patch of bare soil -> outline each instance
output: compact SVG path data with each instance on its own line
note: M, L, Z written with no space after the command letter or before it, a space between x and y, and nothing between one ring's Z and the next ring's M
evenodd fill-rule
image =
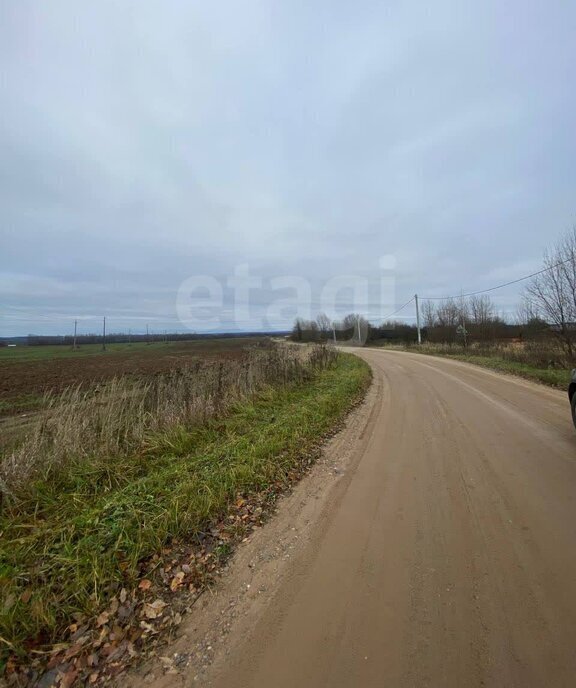
M137 377L158 374L188 365L199 357L206 360L240 358L245 355L245 347L254 344L256 340L231 338L227 340L213 340L185 342L171 344L162 349L154 347L110 352L104 355L79 355L78 358L70 357L0 364L0 400L9 403L18 401L18 412L27 411L26 400L30 399L32 408L38 397L48 392L58 393L73 385L82 384L90 385L126 375ZM15 413L14 409L9 408L3 412L0 403L0 416Z

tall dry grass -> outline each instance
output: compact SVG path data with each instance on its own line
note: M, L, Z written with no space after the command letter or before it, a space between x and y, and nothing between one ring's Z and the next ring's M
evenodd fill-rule
M567 389L574 363L557 342L549 341L495 343L472 343L466 347L459 344L425 343L420 346L414 345L406 348L419 353L449 357L519 376L561 389Z
M570 360L563 348L556 342L549 340L547 341L533 341L504 343L498 342L474 342L466 347L460 344L425 343L419 347L420 351L450 355L457 355L479 356L499 358L505 361L527 365L542 369L566 369L574 365L574 361Z
M38 486L49 481L62 479L63 474L81 470L84 476L91 466L110 463L110 481L114 480L114 467L120 457L143 451L151 437L178 428L190 429L228 412L233 405L256 394L271 385L275 386L301 382L333 362L337 354L329 347L321 345L306 347L278 344L249 349L244 359L216 362L196 361L187 367L141 381L117 378L101 389L68 388L62 395L47 397L41 418L18 446L2 458L0 465L0 504L4 507L14 507L29 500Z

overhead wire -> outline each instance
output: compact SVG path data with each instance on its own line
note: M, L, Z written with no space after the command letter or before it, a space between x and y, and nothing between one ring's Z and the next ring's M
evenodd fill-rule
M451 296L432 296L430 297L424 296L418 297L424 300L446 300L464 298L473 296L497 290L520 282L537 276L546 272L569 262L573 260L573 257L569 258L530 274L508 282L489 288L467 293L463 293Z
M395 311L383 317L382 320L386 320L392 317L400 312L407 306L412 302L415 300L415 296L414 296L405 303L399 308Z

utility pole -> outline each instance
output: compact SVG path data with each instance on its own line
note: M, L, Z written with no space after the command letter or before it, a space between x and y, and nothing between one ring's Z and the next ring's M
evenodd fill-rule
M75 320L74 323L74 331L73 346L73 350L76 350L77 346L77 320Z
M106 349L106 318L104 315L103 320L103 331L102 350L105 351Z
M333 340L335 347L337 344L336 331L333 323L332 325L333 336Z
M360 323L360 317L358 314L357 319L357 327L358 343L359 347L361 344Z
M416 317L417 327L417 337L419 346L422 343L421 336L420 318L419 307L418 295L416 293L415 296Z

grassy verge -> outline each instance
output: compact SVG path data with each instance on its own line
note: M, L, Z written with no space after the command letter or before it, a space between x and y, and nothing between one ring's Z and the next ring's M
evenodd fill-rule
M561 389L567 389L570 378L570 369L562 369L540 368L524 363L509 361L496 357L469 355L458 355L438 354L491 369L497 371L515 375Z
M14 512L6 511L0 519L0 588L3 600L0 606L0 637L12 652L25 654L32 641L36 647L56 641L74 616L92 617L121 586L133 587L138 579L141 560L156 554L174 538L194 539L217 518L222 518L239 493L248 494L264 491L270 484L285 481L319 441L340 420L369 383L370 371L365 363L352 355L340 355L333 364L302 383L269 388L249 401L238 402L225 418L215 419L190 431L174 429L151 437L144 449L135 456L125 457L96 474L85 461L67 474L66 481L34 485L35 505Z
M527 362L509 360L497 355L487 355L470 351L466 352L461 348L452 352L449 347L423 344L419 347L402 347L406 350L416 353L443 357L474 364L500 372L507 373L563 390L567 389L572 371L568 368L557 368L543 367Z

